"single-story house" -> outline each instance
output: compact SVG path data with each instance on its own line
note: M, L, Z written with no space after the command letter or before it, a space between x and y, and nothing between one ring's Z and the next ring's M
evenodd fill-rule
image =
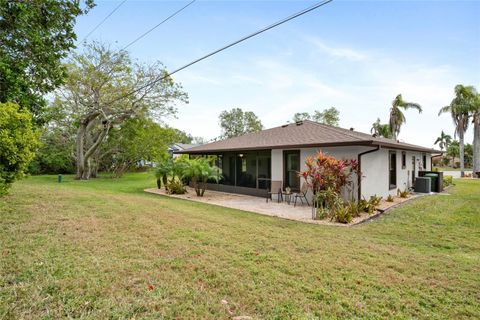
M189 144L179 143L175 143L171 145L170 145L167 150L170 155L172 155L173 158L177 157L180 152L181 154L181 152L200 145L201 144Z
M431 156L440 152L416 145L399 142L363 133L306 120L232 138L201 145L177 152L194 156L215 156L221 179L216 183L211 183L208 187L213 190L261 196L266 196L272 181L282 181L283 187L289 187L295 191L301 188L303 178L299 178L299 172L305 169L305 160L307 156L312 156L321 151L338 159L357 159L360 164L360 169L363 174L358 191L355 197L368 197L372 195L382 196L395 195L398 189L404 190L413 186L419 171L431 169Z

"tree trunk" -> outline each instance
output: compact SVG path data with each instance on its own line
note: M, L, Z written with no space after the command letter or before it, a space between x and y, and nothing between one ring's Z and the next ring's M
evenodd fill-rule
M459 145L460 161L460 165L461 177L464 177L465 174L464 169L464 155L465 157L464 150L464 134L463 130L460 130L459 135Z
M473 174L478 178L480 178L480 176L476 174L480 172L480 112L477 112L474 116L474 129L473 150Z
M99 150L97 150L93 156L92 156L90 164L90 178L97 178L100 162Z
M98 149L101 143L104 139L108 133L110 127L109 123L104 124L104 128L97 138L86 152L84 147L85 135L88 129L89 125L94 119L88 119L83 121L77 133L77 175L76 179L88 180L91 176L91 163L92 157Z
M86 126L82 123L77 131L76 144L76 164L77 170L76 179L82 179L84 173L85 167L84 146L84 138L86 130Z
M168 179L167 175L163 175L162 178L164 187L166 191L167 193L168 191Z
M97 140L90 148L86 153L85 150L85 140L87 132L90 126L95 119L100 115L100 111L95 111L88 114L81 122L77 131L76 144L76 157L77 172L76 179L87 179L90 177L89 166L89 159L91 156L97 149L101 141L104 137L108 131L108 126L104 129L105 134L100 134Z

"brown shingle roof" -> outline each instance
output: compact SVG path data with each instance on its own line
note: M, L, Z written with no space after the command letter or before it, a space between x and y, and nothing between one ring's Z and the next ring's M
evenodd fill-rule
M384 138L377 138L369 134L326 125L311 121L305 120L306 121L281 126L224 140L214 142L191 148L180 153L197 154L229 151L294 148L307 147L345 146L352 145L378 145L397 149L412 150L433 153L438 153L439 151L415 145L399 142Z

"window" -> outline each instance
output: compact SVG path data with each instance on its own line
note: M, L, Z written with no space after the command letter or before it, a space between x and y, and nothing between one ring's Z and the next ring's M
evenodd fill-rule
M396 152L390 151L389 156L389 188L391 189L395 189L397 185L397 178L396 161Z
M426 154L424 154L422 155L423 169L426 170L427 168L427 159Z
M406 169L406 153L404 150L402 153L402 169Z

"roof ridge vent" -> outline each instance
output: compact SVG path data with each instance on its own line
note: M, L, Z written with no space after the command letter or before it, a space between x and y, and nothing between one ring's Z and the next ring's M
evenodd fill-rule
M288 126L288 125L289 124L285 124L280 127L284 128Z
M298 126L303 124L303 122L301 119L300 121L296 121L296 125Z

